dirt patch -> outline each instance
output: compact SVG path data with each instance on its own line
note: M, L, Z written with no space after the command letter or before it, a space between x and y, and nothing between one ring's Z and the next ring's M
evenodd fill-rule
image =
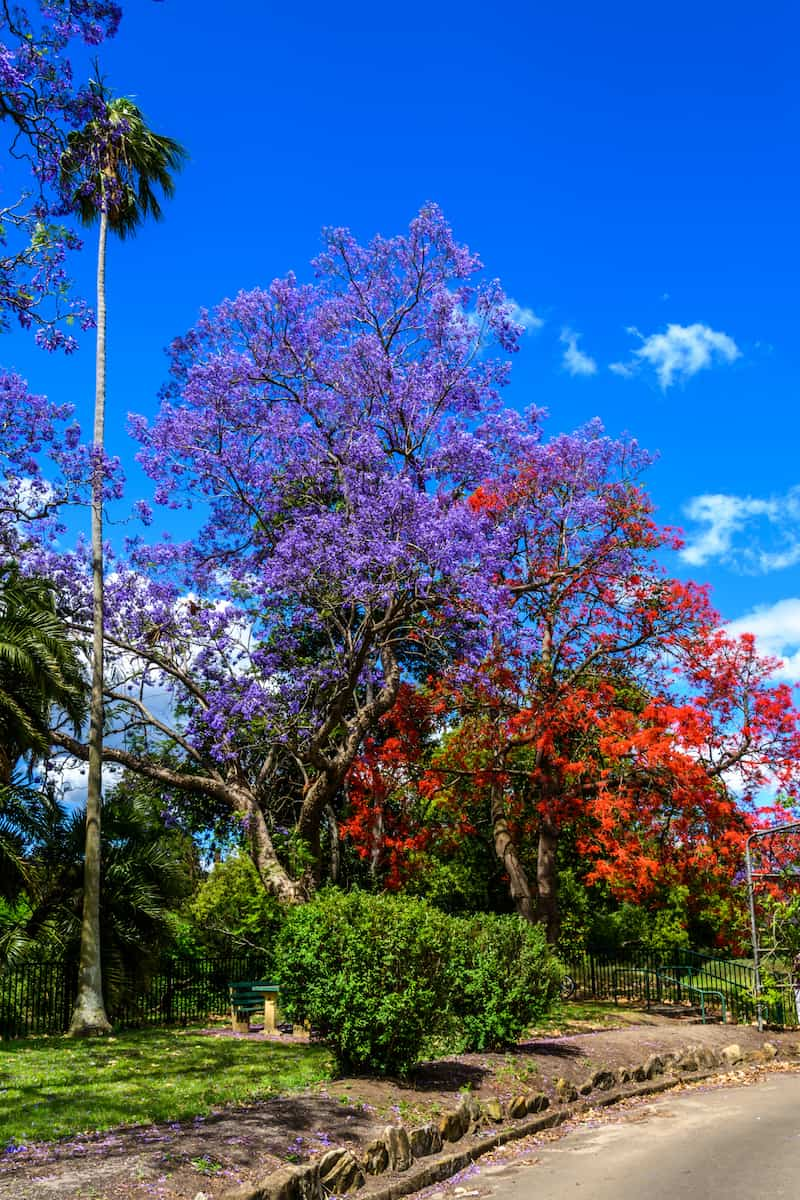
M226 1109L189 1122L119 1129L92 1137L29 1145L4 1154L0 1163L0 1200L193 1200L199 1192L213 1200L237 1185L254 1181L287 1162L302 1162L333 1145L361 1146L390 1123L402 1122L410 1128L455 1107L464 1088L480 1099L505 1099L536 1090L552 1095L560 1076L578 1085L600 1068L633 1066L654 1053L677 1049L693 1043L719 1048L735 1041L746 1051L770 1040L780 1048L782 1042L796 1043L797 1035L763 1035L748 1027L688 1025L649 1015L624 1013L624 1027L590 1032L572 1032L533 1039L504 1054L466 1054L421 1065L407 1082L345 1077L313 1091L244 1108Z

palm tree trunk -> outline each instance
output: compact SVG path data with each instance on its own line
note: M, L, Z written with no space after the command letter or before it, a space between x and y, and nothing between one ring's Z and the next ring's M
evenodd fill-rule
M97 277L96 385L93 442L91 518L93 620L93 639L85 850L83 903L78 994L70 1028L70 1035L83 1036L109 1032L111 1027L104 1007L101 966L100 905L102 771L104 710L103 699L103 653L104 635L103 612L104 589L103 566L103 460L106 383L106 321L105 266L107 234L107 214L104 206L100 213Z

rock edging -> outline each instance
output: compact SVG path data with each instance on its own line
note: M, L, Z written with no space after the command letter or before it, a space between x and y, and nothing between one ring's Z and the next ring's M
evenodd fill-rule
M481 1103L467 1094L455 1110L445 1113L436 1124L430 1123L407 1131L402 1125L388 1125L381 1137L372 1140L358 1153L343 1147L332 1149L310 1164L284 1166L255 1184L247 1184L225 1193L223 1200L318 1200L364 1189L367 1200L393 1200L445 1180L499 1146L561 1124L590 1107L609 1106L625 1098L655 1094L669 1089L682 1080L697 1081L742 1064L768 1063L778 1057L778 1049L768 1041L758 1049L745 1052L734 1042L719 1051L697 1044L664 1054L653 1054L636 1067L613 1070L600 1068L578 1087L561 1078L555 1083L556 1108L551 1108L550 1098L542 1091L515 1097L505 1104L496 1099ZM800 1043L784 1046L784 1057L800 1057ZM480 1134L481 1129L509 1119L515 1123ZM471 1134L467 1145L442 1153L444 1144L463 1142ZM374 1187L368 1184L387 1173L394 1177Z

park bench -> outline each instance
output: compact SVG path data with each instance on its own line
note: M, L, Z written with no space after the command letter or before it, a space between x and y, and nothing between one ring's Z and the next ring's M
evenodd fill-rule
M276 1001L279 989L277 984L265 981L238 981L229 983L229 992L234 1032L249 1032L251 1016L263 1013L265 1033L276 1032Z

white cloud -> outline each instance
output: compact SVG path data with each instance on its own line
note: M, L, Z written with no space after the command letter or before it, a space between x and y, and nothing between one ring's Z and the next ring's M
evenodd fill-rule
M735 569L752 574L762 574L787 568L800 562L800 487L794 487L782 496L764 498L718 493L702 494L691 499L685 506L684 511L690 520L700 526L699 530L689 532L681 556L690 565L699 566L716 559Z
M535 332L542 328L545 323L543 319L536 314L530 307L523 306L509 296L508 301L510 308L510 316L513 321L523 327L526 333L530 333Z
M55 782L57 795L61 802L69 806L85 805L87 799L88 785L87 779L88 769L85 763L77 763L72 758L50 760L55 762L49 773L51 779ZM125 770L118 764L104 763L102 773L102 792L105 797L120 780Z
M733 339L726 334L699 323L688 326L669 324L665 332L645 336L633 326L626 331L642 340L642 345L633 351L633 359L627 363L612 363L609 368L616 373L628 377L645 365L653 368L664 391L676 382L681 382L719 362L733 363L742 353Z
M563 327L559 337L560 342L565 345L562 361L565 370L572 376L589 376L597 373L597 364L593 358L578 348L577 342L581 335L577 333L568 327Z
M760 652L778 658L781 662L780 677L789 682L800 682L800 598L787 598L769 606L759 606L751 612L727 625L725 631L735 636L744 633L754 634Z

